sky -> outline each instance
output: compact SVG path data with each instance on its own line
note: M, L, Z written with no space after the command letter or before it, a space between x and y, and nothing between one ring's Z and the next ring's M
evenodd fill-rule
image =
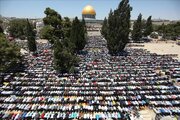
M49 7L55 10L59 13L60 13L62 17L68 17L73 18L77 15L80 19L83 8L87 5L89 5L93 6L96 12L96 19L103 19L108 16L110 9L114 10L115 9L117 8L121 0L0 0L0 15L7 17L29 18L41 18L45 17L45 16L44 12L45 8ZM137 18L140 12L143 16L143 19L147 19L148 16L152 15L153 20L154 19L161 19L176 20L180 20L180 0L128 0L131 2L129 2L133 9L131 13L131 19L137 19Z

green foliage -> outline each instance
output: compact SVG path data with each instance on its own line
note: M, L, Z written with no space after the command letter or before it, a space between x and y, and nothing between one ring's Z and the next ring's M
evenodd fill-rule
M63 31L63 38L70 38L70 36L71 28L72 24L69 18L68 17L64 17L64 20L62 21L63 29L62 27Z
M153 25L154 32L155 31L159 33L159 35L163 35L164 32L165 34L165 27L164 23L161 25Z
M73 55L74 53L75 44L71 42L69 38L64 38L62 41L62 43L66 49L68 49Z
M156 25L153 26L155 31L156 31L161 35L163 35L161 36L165 39L174 39L175 41L176 37L180 36L180 22L175 22L177 23L169 24L165 25L163 22L163 24L158 26Z
M73 21L71 30L70 39L70 43L71 41L74 45L73 51L77 52L81 50L85 47L86 42L86 38L85 33L86 35L86 29L85 24L84 22L80 22L78 18L76 16L75 19Z
M159 29L160 25L152 24L153 30L157 32L158 30L159 32Z
M87 35L86 23L83 17L82 21L83 29L85 36Z
M146 23L145 27L144 36L148 36L149 35L153 32L153 28L152 23L151 16L149 16Z
M44 12L46 15L47 16L43 18L43 23L44 21L45 27L41 32L41 36L49 40L49 42L53 44L56 41L54 41L56 37L59 41L60 38L61 40L63 36L62 25L62 19L60 14L59 14L54 10L50 8L46 8Z
M107 29L108 35L106 39L107 39L107 46L109 50L109 53L112 54L116 54L118 51L118 43L117 45L118 41L116 41L115 37L116 39L115 35L117 34L115 31L114 25L115 26L114 24L115 22L114 18L116 17L113 15L113 13L111 9L109 14L108 21L108 31Z
M24 38L26 34L26 30L25 30L27 23L25 19L15 19L9 22L9 26L8 30L10 34L10 36L17 38Z
M50 8L45 8L47 9L43 12L47 15L46 16L43 20L45 25L50 25L55 28L60 29L61 27L61 23L62 25L61 21L62 23L61 15L59 14L54 10Z
M73 66L72 66L69 71L69 73L75 73L76 72L76 68Z
M140 41L140 38L142 38L142 16L140 13L136 21L134 22L132 34L132 39L135 41Z
M163 38L168 39L170 39L175 40L177 36L180 36L180 22L176 22L178 23L165 25L165 29L163 34Z
M53 43L52 37L54 29L52 26L48 25L44 26L40 31L40 38L49 40L51 44L52 43Z
M20 56L20 48L18 47L13 43L8 41L3 33L0 33L0 57L1 55L0 60L0 71L3 71L4 70L12 64L17 62L19 60Z
M144 19L143 18L141 22L142 28L142 33L144 34L146 27L146 20Z
M76 44L70 40L74 40L72 34L71 36L72 32L73 26L77 26L75 24L73 25L68 17L66 17L63 19L62 19L60 14L59 14L54 10L50 8L46 8L45 12L44 12L46 15L47 16L43 19L45 26L41 31L40 33L42 38L48 39L50 43L54 44L53 48L54 52L54 67L58 72L65 73L72 73L74 70L74 65L77 64L78 60L78 59L74 54L74 48L77 48ZM84 29L81 29L83 26L80 21L78 25L79 28L75 29L73 32L77 33L80 35L82 35ZM78 40L81 42L82 42L82 38ZM82 46L77 46L80 47L81 47L82 50ZM77 32L78 31L80 32Z
M130 30L130 13L132 9L129 4L129 0L122 0L119 5L118 8L113 11L111 10L108 17L108 22L106 25L106 19L104 22L104 28L102 30L103 35L107 41L107 45L110 54L116 54L123 50L128 42L129 40L128 38ZM107 27L107 31L106 29Z
M0 33L3 33L3 24L2 26L3 22L0 18Z
M54 68L58 71L62 73L66 73L67 72L69 73L72 67L78 62L76 56L71 53L68 49L64 48L63 44L59 41L56 41L54 45L54 61L55 65Z
M101 34L102 34L104 38L107 38L108 32L107 34L108 30L108 22L106 18L105 16L101 30Z
M33 28L32 23L31 25L29 21L27 18L27 21L26 25L27 23L26 28L26 34L28 42L28 45L29 51L35 52L37 48L36 47L35 34L34 30L33 32Z

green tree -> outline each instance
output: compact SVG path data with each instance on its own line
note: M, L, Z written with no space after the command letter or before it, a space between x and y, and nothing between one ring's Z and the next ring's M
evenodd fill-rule
M3 33L3 24L2 26L3 22L0 18L0 33Z
M25 34L25 31L27 30L25 30L27 23L25 19L13 19L15 20L11 20L9 23L9 27L8 30L10 34L10 36L14 37L15 38L25 39L26 32Z
M84 19L85 18L82 19L82 23L84 30L83 28L85 36L87 35L87 32L86 23Z
M166 26L163 24L165 23L163 23L159 30L160 30L162 34L162 38L165 39L166 37Z
M70 43L71 41L74 45L74 51L77 52L81 50L85 47L86 42L86 38L85 33L86 32L85 27L83 22L80 22L78 18L76 16L72 23L72 26L70 38Z
M142 32L142 36L146 36L144 34L146 27L146 20L144 19L143 18L141 22L142 28L141 26Z
M110 54L116 54L123 50L128 42L129 42L129 38L128 40L130 29L130 13L132 9L129 4L129 0L122 0L119 5L117 9L115 9L112 13L112 9L110 12L108 18L108 27L107 44L109 51Z
M70 36L71 28L72 24L69 18L68 17L64 17L64 20L62 21L63 29L62 27L63 31L63 38L70 38Z
M152 24L153 30L157 32L159 31L159 29L160 25Z
M161 25L153 25L153 29L159 33L159 34L163 36L164 33L165 35L165 27L164 23Z
M0 60L0 71L6 70L9 67L17 63L17 62L20 58L20 48L13 43L15 42L11 42L6 39L5 35L1 32L0 35L0 57L1 55Z
M54 33L50 36L52 37L48 37L48 40L51 41L49 42L53 44L55 41L54 41L56 37L59 41L59 39L62 39L63 35L62 26L63 28L62 23L62 19L60 14L59 14L54 10L48 7L49 8L46 8L44 12L46 15L47 16L43 18L43 21L46 27L46 25L53 27L51 28L49 27L45 29L48 31L45 31L49 34L50 33Z
M114 28L115 24L114 26L115 21L114 17L113 13L114 14L111 9L109 15L108 20L108 28L107 33L108 31L107 38L107 46L109 50L109 53L112 54L116 54L118 51L118 44L117 44L119 40L117 41L116 41L115 37L116 39L115 34L117 34L114 29L116 28Z
M108 31L108 22L106 18L105 16L101 30L101 34L103 35L105 39L107 39Z
M142 19L141 24L142 22L141 26L142 24L142 29L145 30L146 28L146 20L144 19Z
M72 23L68 17L64 17L64 20L62 21L63 29L62 27L63 31L63 40L62 41L63 45L67 48L65 49L69 49L70 52L73 53L73 47L74 49L73 43L70 42L70 37L71 31Z
M176 36L180 36L180 22L176 22L178 23L174 24L174 31L176 34Z
M73 68L76 63L77 65L78 59L74 54L74 52L73 50L75 45L70 41L72 26L72 24L69 18L67 17L66 16L63 20L61 17L61 15L54 10L50 8L46 8L45 12L44 12L46 15L45 19L44 17L43 19L45 26L42 30L41 33L42 36L47 39L53 44L54 58L54 67L56 70L57 71L63 73L68 73L73 71ZM77 32L80 29L76 29Z
M142 19L142 15L140 13L136 21L134 22L132 34L132 39L135 41L140 41L140 40L142 37L142 21L141 23Z
M55 41L51 41L52 39L52 37L54 29L52 26L48 25L44 26L40 31L40 38L49 40L51 44L52 43Z
M164 23L161 25L153 25L153 27L154 31L155 31L159 33L159 35L161 35L163 39L170 39L175 40L177 36L178 38L180 35L180 22L175 22L177 23L172 23L165 25Z
M144 34L144 36L148 36L149 35L153 32L153 28L152 23L151 16L149 16L146 22Z
M58 72L65 73L69 73L74 65L78 62L77 58L69 51L67 50L69 49L64 48L63 44L59 41L57 41L59 40L55 41L54 48L54 61L55 65L54 67Z
M31 25L28 19L27 20L26 32L28 43L29 52L30 51L35 52L37 48L36 47L35 34L34 30L33 32L33 28L32 23Z
M161 37L164 39L170 39L175 40L176 38L176 37L180 36L180 22L175 22L177 23L173 23L165 25L164 23L161 25L154 27L159 34L163 36Z

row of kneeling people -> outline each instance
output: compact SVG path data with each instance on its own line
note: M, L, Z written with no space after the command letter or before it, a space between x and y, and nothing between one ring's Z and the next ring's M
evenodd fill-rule
M128 119L130 120L129 115L125 112L59 112L51 111L47 112L41 111L43 112L31 111L27 111L29 112L23 111L0 111L0 117L4 119L12 119L16 120L23 119L55 119L73 119L82 119L89 120L106 119L116 119L120 120L124 119Z

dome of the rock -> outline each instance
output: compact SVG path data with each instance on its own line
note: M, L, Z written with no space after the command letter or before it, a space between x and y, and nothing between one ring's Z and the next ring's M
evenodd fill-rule
M82 17L85 18L91 18L95 19L96 13L93 7L89 5L85 6L82 12Z

